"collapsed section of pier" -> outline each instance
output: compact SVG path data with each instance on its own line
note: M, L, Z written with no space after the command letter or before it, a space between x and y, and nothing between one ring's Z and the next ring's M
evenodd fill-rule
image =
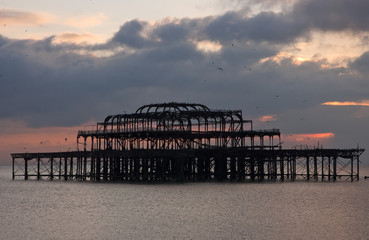
M143 105L135 113L114 115L108 116L102 123L97 123L95 129L86 131L79 131L77 137L77 151L67 152L35 153L13 153L13 178L36 179L60 179L69 180L151 182L174 181L195 181L226 180L235 181L294 180L299 179L328 180L335 181L340 179L359 180L359 157L365 149L324 149L320 148L308 149L282 149L280 131L276 129L262 130L254 130L252 121L243 119L242 110L212 110L202 104L174 103Z

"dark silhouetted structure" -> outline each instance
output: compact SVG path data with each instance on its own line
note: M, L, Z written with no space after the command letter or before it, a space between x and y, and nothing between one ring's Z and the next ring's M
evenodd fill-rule
M96 124L96 129L89 131L79 131L77 137L77 146L83 145L83 149L70 152L28 153L13 153L13 179L20 177L26 179L60 179L69 180L154 182L171 181L207 181L211 180L250 181L297 179L329 180L348 179L352 181L359 179L359 157L365 149L324 149L320 148L306 149L282 149L280 135L280 131L276 129L264 130L254 130L252 121L243 119L242 110L212 110L202 104L175 103L148 104L141 107L134 113L107 116L104 122Z

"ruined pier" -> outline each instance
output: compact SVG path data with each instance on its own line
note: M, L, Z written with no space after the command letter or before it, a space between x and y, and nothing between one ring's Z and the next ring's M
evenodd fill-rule
M193 181L197 182L214 180L221 181L274 181L295 180L299 179L328 181L345 180L359 180L359 157L365 149L324 149L320 148L306 149L282 149L280 133L279 129L259 130L254 130L252 121L243 119L242 110L212 110L202 104L172 103L143 105L134 113L113 115L109 116L102 122L96 124L96 128L88 131L79 131L77 135L77 150L68 152L18 153L12 153L13 165L13 179L19 178L27 180L32 179L95 181L119 181L136 182Z

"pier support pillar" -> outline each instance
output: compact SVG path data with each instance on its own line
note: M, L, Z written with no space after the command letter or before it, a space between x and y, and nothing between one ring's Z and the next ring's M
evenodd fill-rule
M333 160L333 181L336 181L337 175L337 157L334 157Z
M282 155L280 158L280 162L279 160L280 164L280 177L281 181L284 181L284 177L285 179L284 174L284 158Z
M50 159L50 180L53 180L54 178L54 161L52 156Z
M27 180L28 180L28 160L26 159L24 159L25 168L24 169L24 179Z
M16 158L12 157L12 180L16 179L15 178L15 170L14 165L15 159Z
M67 168L68 164L67 161L67 157L64 157L64 180L67 181L68 179L68 173Z
M225 156L220 152L221 153L217 153L217 154L215 157L215 177L218 181L222 181L226 179L227 177L227 160L226 156Z
M307 174L306 177L308 181L310 178L310 159L308 155L306 158L306 170Z
M314 176L314 178L317 182L318 178L318 169L317 164L318 166L317 161L317 156L315 155L313 159L314 161L314 174L313 172Z
M40 172L40 159L38 156L37 161L37 180L40 180L41 179Z
M359 156L356 156L357 164L356 180L359 180L359 165L360 161L359 160Z

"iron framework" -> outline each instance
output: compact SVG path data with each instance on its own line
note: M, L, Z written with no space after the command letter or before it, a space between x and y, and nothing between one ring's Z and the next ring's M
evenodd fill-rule
M175 103L166 103L145 105L137 109L136 113L112 115L105 118L104 122L97 123L94 130L78 131L77 140L77 151L69 152L35 153L13 153L13 178L20 177L27 179L51 179L105 181L148 181L152 182L165 181L207 181L211 180L250 181L297 179L331 180L346 179L359 180L359 157L365 149L282 149L279 129L259 130L254 130L252 121L243 119L242 110L212 110L201 104Z

